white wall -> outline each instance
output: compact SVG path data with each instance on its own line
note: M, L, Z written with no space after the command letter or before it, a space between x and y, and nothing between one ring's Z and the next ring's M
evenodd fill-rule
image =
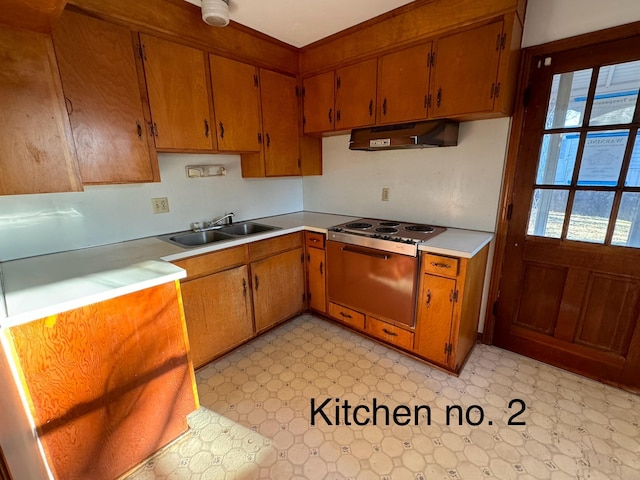
M298 178L258 179L241 179L240 158L236 155L205 155L161 154L159 160L162 182L158 183L85 187L85 192L10 196L0 197L0 261L111 243L188 229L192 221L208 220L232 210L236 215L235 221L302 210L302 180ZM196 179L187 179L184 168L188 164L223 164L227 169L227 176ZM150 198L168 197L170 213L153 215Z
M495 226L510 120L505 118L464 123L460 125L459 144L455 147L370 152L352 151L348 149L349 136L328 137L323 140L324 175L320 177L304 177L304 206L306 210L422 222L453 227L493 231ZM390 201L381 201L382 187L390 187Z
M640 0L528 0L523 39L523 47L541 44L569 37L636 21L640 21Z

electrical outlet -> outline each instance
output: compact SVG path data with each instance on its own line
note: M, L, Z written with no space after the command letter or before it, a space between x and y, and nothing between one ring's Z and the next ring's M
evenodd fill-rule
M387 187L383 187L382 190L382 201L389 201L389 193L390 189Z
M153 198L151 199L153 211L154 214L163 213L169 213L169 205L167 197L161 197L159 198Z

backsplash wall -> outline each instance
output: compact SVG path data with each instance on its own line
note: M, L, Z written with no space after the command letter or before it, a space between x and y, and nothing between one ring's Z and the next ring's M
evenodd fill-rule
M302 178L246 179L241 178L239 155L209 155L159 154L159 162L162 182L158 183L103 186L86 186L84 192L10 196L0 197L0 261L112 243L188 229L191 222L207 220L234 211L236 221L298 211L302 210ZM227 170L227 176L192 179L186 177L185 166L192 164L222 164ZM170 213L152 214L151 198L157 197L168 197Z

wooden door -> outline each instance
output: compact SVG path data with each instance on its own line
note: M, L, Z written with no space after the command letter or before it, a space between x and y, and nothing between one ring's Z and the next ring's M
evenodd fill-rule
M181 45L144 34L140 34L143 51L145 72L156 146L160 150L214 150L212 116L208 90L208 75L204 51Z
M235 152L250 151L260 152L262 132L260 113L260 95L257 68L251 65L215 55L210 55L211 78L216 124L218 150Z
M82 179L84 184L146 182L159 181L159 176L156 153L142 102L131 33L129 29L66 10L57 24L53 33L55 47L75 142Z
M256 331L259 332L301 312L305 309L304 292L304 278L303 251L301 247L265 259L251 264L252 283Z
M195 369L200 367L252 337L254 332L252 315L251 298L247 265L181 283L181 289L192 359Z
M456 279L448 278L423 273L420 282L420 291L418 301L416 329L414 348L417 354L433 362L444 366L448 366L451 352L450 341L454 307L454 293L456 289Z
M528 71L530 98L525 110L512 201L512 215L507 232L504 264L496 313L495 344L600 380L640 388L640 153L638 94L640 86L640 53L637 39L614 42L532 58Z
M307 248L308 262L307 268L308 270L309 302L309 307L314 310L321 312L326 312L326 272L325 251L317 248Z
M375 120L377 76L377 59L373 59L336 70L336 105L335 126L336 130L342 130L371 125L375 125Z
M382 56L379 61L377 119L377 124L385 124L416 120L426 119L428 111L428 102L431 52L432 48L432 42Z
M473 113L493 111L494 97L496 96L498 69L503 42L502 29L504 22L500 21L438 39L435 46L435 61L431 81L431 94L432 102L431 117L448 117Z
M335 75L334 71L324 73L303 79L303 91L304 115L303 119L304 133L318 133L334 130L335 114Z
M0 195L60 192L82 190L73 138L64 102L64 98L52 42L49 35L0 27L0 56L2 63L0 70L0 189Z
M299 150L298 112L298 106L296 92L296 78L264 69L260 70L264 160L266 176L277 176L300 175Z

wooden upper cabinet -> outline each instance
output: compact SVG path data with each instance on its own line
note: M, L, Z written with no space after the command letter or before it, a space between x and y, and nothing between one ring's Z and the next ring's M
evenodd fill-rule
M378 89L378 111L377 124L386 124L425 119L427 118L431 55L432 51L432 42L385 55L380 57L379 64Z
M2 63L0 70L0 179L0 194L18 194L82 191L74 144L65 105L60 76L50 35L0 27L0 56Z
M140 34L143 51L145 72L156 146L158 150L179 151L201 150L210 151L216 147L213 137L215 131L212 120L212 112L209 99L208 70L203 51L144 34Z
M431 90L433 106L430 113L431 117L449 117L493 111L495 97L500 94L500 86L497 80L501 53L507 40L503 34L503 20L456 34L440 38L436 43L435 62L431 84Z
M303 127L304 133L317 133L334 130L335 117L335 71L328 72L303 79L303 102L304 106Z
M261 145L260 96L257 67L215 55L210 55L211 80L215 114L218 150L235 152L248 151L260 151Z
M2 15L0 18L0 24L13 27L45 33L50 33L52 28L65 7L67 0L2 0Z
M377 64L376 58L341 68L336 71L335 130L342 130L371 125L375 124Z
M159 181L159 176L156 152L148 123L148 107L142 103L132 36L129 29L66 10L56 25L53 34L54 42L81 172L82 181L86 184L142 182Z

